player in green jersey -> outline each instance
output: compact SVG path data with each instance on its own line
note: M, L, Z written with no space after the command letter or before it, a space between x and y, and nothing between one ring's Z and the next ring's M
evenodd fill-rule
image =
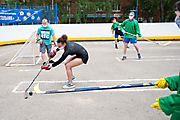
M142 37L140 33L139 25L137 20L134 19L135 14L133 13L135 12L130 12L129 15L129 19L124 20L120 26L120 30L124 33L124 41L122 42L126 43L124 45L124 55L122 59L123 60L127 59L126 58L126 55L127 47L129 43L129 42L133 44L137 52L139 60L141 57L138 46L137 45L137 38L131 35L127 34L126 33L126 32L136 35L140 37ZM125 27L125 30L122 28Z
M112 20L113 23L111 27L112 33L114 33L114 30L113 29L119 25L119 22L116 21L116 18L113 18L113 22ZM118 49L117 42L117 38L115 38L115 48ZM114 36L114 35L113 34L113 36Z

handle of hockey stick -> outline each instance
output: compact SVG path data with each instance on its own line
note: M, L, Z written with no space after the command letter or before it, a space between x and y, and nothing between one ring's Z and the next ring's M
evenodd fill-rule
M169 45L171 42L171 41L166 42L168 43L162 44L161 44L157 42L147 39L139 37L140 38L144 40L146 40L154 43L158 45L165 46ZM136 37L136 35L126 32L125 33Z
M55 45L56 44L44 42L43 43L51 45Z
M28 98L27 93L28 90L36 79L39 75L41 73L42 69L40 69L40 71L38 73L29 85L25 91L25 99L27 99ZM45 63L48 64L46 63L50 61L49 60L52 58L50 56L48 60L48 61Z
M141 39L149 41L154 43L160 45L160 44L154 41L140 37L137 38L141 38ZM131 33L125 32L127 34L137 37L137 36Z
M51 45L56 45L52 43L42 42L43 45L43 43ZM38 43L37 40L36 43Z
M123 85L107 86L98 86L83 88L68 89L64 90L53 90L41 91L39 88L39 83L35 85L34 90L36 94L46 94L55 93L59 93L74 92L86 91L99 90L114 89L128 88L139 87L144 87L153 86L156 84L154 83L145 83L129 84Z

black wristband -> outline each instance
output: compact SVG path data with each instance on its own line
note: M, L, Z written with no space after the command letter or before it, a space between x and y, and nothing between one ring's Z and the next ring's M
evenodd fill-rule
M61 49L57 48L56 51L59 51Z

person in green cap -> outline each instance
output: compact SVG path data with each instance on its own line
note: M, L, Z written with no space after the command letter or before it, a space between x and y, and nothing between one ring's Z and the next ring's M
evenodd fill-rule
M156 82L154 87L157 88L157 87L159 88L163 88L163 89L168 87L171 91L177 91L177 94L172 94L168 96L164 97L159 97L161 98L156 99L156 103L155 103L151 105L151 108L156 108L157 110L161 110L163 112L167 115L171 115L171 119L169 120L180 120L180 75L177 75L173 76L160 79Z
M137 52L138 58L141 59L141 57L138 46L137 45L137 38L134 36L127 34L125 33L130 33L140 37L142 37L140 31L138 21L134 19L135 14L134 12L130 12L129 15L129 19L124 20L120 26L120 30L124 33L124 41L122 42L126 43L124 45L124 54L122 60L125 60L126 59L126 55L127 47L129 43L130 42L135 48ZM125 27L125 31L124 29L123 27Z

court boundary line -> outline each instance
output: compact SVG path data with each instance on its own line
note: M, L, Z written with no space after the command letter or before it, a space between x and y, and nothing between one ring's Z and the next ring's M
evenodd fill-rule
M141 62L155 61L180 61L180 58L176 59L169 58L163 59L156 59L156 58L148 60L143 60L143 56L142 59L139 60L138 57L136 60L135 58L137 57L127 57L127 59L123 61L123 60L120 59L120 57L116 57L117 60L120 61L125 62L126 60L126 62L130 61L131 62L138 62L143 61ZM127 61L128 58L132 58L128 60ZM131 59L134 58L134 60ZM144 56L144 58L145 58L145 57Z

